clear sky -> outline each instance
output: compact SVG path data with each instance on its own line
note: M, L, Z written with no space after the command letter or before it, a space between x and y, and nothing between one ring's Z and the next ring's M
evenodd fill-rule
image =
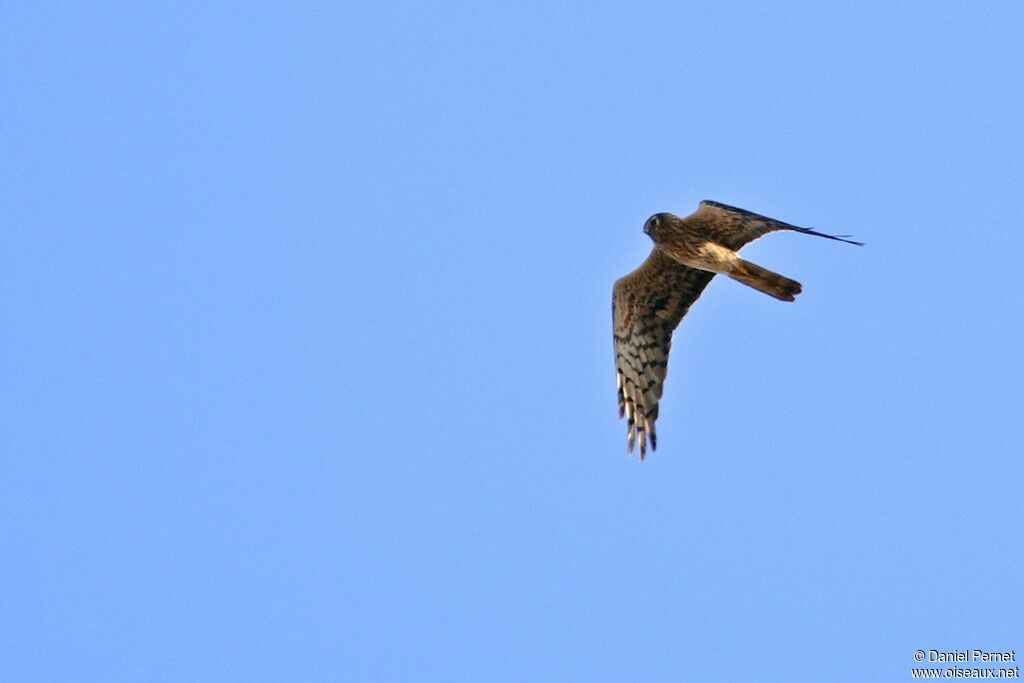
M914 650L1024 650L1024 413L1024 263L1024 10L1019 3L411 3L330 3L6 3L0 11L0 422L3 455L0 476L0 674L11 679L660 680L909 680ZM641 263L651 247L641 225L655 211L689 214L705 197L867 242L864 248L793 234L773 234L747 247L744 256L804 283L796 303L781 303L727 279L716 279L676 333L655 452L643 465L625 454L625 424L617 420L610 308L612 282Z

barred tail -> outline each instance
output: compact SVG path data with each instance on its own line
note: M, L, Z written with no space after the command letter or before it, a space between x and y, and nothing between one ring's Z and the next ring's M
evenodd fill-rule
M734 279L771 296L784 301L794 301L796 295L800 293L802 289L800 283L763 268L753 263L741 259L729 275Z

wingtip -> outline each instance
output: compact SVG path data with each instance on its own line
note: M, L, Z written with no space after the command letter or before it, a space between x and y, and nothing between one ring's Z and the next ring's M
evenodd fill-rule
M865 246L866 243L861 242L850 239L853 235L839 235L831 237L839 241L858 246Z
M850 244L858 246L865 246L865 243L849 239L850 235L833 235L816 230L812 228L805 228L794 226L793 227L796 231L811 235L825 238Z

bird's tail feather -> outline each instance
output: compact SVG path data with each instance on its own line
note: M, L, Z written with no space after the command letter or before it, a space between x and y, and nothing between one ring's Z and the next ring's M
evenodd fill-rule
M741 259L728 275L734 279L771 296L784 301L794 301L796 295L800 293L802 289L800 283L768 270L748 261Z

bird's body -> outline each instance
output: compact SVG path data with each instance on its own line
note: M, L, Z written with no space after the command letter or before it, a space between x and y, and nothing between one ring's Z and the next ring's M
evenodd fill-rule
M686 231L676 228L677 235L666 236L662 241L661 250L678 262L690 267L708 271L714 273L730 273L741 260L735 251L711 241L702 238Z
M653 450L656 446L655 421L667 371L667 362L673 332L694 301L698 298L715 274L723 274L781 300L792 301L801 290L799 283L743 259L737 253L742 246L767 233L778 230L789 230L856 244L860 243L789 224L712 201L703 201L695 214L683 219L667 213L654 214L645 224L644 231L656 244L647 260L636 270L615 283L613 294L613 315L620 417L628 418L628 451L639 441L640 458L644 458L648 436Z

